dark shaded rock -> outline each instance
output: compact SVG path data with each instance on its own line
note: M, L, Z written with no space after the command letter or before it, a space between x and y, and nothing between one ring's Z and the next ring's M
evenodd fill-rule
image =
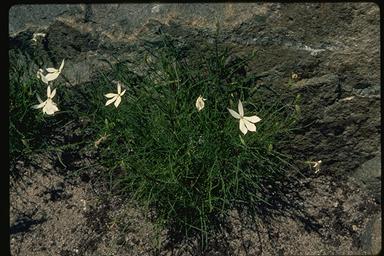
M362 186L368 191L370 195L372 195L379 204L381 203L381 154L378 155L362 164L362 165L353 172L352 177L362 183Z
M16 5L12 6L9 10L9 34L15 34L28 28L40 29L48 26L58 17L65 14L81 13L82 11L81 5L73 5L68 4L64 5Z
M47 51L54 57L55 65L59 65L62 59L74 59L81 58L81 54L83 54L88 51L94 51L98 49L99 42L97 37L95 37L88 33L83 33L73 28L68 26L64 23L60 22L56 22L50 26L50 29L46 36L46 40L45 45Z

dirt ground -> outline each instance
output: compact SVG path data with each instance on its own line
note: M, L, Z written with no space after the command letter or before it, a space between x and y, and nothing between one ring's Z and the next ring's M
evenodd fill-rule
M213 30L211 17L217 15L223 19L221 40L237 47L236 56L257 50L257 59L247 67L248 71L263 74L257 85L270 86L280 93L291 95L302 94L300 127L282 149L291 153L298 162L304 160L322 160L321 170L317 173L306 166L298 165L302 174L288 180L281 180L266 192L273 206L260 204L257 219L251 219L246 210L232 210L227 222L208 243L207 249L200 249L196 240L180 240L168 230L160 230L153 224L148 213L135 203L111 194L105 184L98 179L98 173L105 171L97 162L94 152L63 152L59 155L48 153L40 153L18 161L15 166L22 175L21 179L10 181L10 239L12 255L202 255L373 255L381 251L381 144L379 7L372 3L302 4L248 4L206 5L183 6L180 10L173 5L110 5L104 6L86 5L62 6L63 11L46 18L45 26L21 18L24 8L38 14L41 7L21 6L10 11L10 26L15 31L10 37L10 46L29 51L38 51L54 63L65 57L67 69L64 74L73 85L90 80L95 70L106 67L102 60L117 54L123 57L138 54L139 39L145 39L155 43L158 38L156 33L159 29L180 40L180 45L192 41L198 43L208 39ZM78 124L68 123L56 132L66 141L70 141L75 134ZM46 40L31 46L30 39L35 31L47 31ZM136 7L144 16L135 23L129 15ZM287 84L293 72L300 77L291 85ZM187 15L193 9L196 15ZM112 16L113 11L122 14Z

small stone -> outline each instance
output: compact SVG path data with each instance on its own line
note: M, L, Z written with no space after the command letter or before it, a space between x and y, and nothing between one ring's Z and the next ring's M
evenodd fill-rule
M352 229L353 231L357 231L358 229L359 228L355 225L352 225Z

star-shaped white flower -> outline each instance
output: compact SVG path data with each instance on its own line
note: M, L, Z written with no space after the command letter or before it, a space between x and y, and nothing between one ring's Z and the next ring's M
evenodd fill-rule
M64 59L63 59L61 64L59 68L60 69L50 68L46 68L47 73L48 72L45 76L43 73L43 70L41 69L40 68L37 72L37 77L41 79L44 83L48 84L49 81L52 81L56 79L60 74L61 73L64 66Z
M48 86L47 89L47 100L43 102L38 94L37 97L39 104L32 106L33 108L38 109L42 108L43 113L50 115L54 114L56 111L60 111L59 110L56 104L57 103L54 103L52 99L55 95L56 94L56 90L55 88L52 92L50 86Z
M106 106L114 102L115 107L117 108L121 101L121 96L123 96L126 91L127 90L125 90L121 92L121 87L120 83L117 83L117 94L113 93L111 93L105 94L105 97L110 98L112 99L107 100L106 104L104 105Z
M197 99L195 105L198 110L199 111L200 111L204 108L205 104L204 101L207 100L200 95Z
M257 116L256 115L249 117L245 117L244 114L243 106L240 100L239 99L238 108L239 113L231 109L227 108L230 113L234 118L239 119L239 128L240 130L244 135L249 131L255 132L256 130L255 122L256 123L262 120Z

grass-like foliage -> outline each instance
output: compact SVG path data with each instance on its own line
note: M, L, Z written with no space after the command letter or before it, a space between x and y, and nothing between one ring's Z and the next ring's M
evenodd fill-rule
M98 136L104 141L99 146L104 164L109 167L115 178L117 189L155 210L159 221L183 232L200 231L204 238L210 226L231 207L242 205L250 206L264 198L259 190L262 180L273 179L283 174L290 158L278 152L278 144L290 130L297 119L297 112L294 107L295 102L284 101L277 96L272 97L267 89L255 86L256 74L247 74L243 71L247 60L230 61L229 50L222 49L216 44L186 53L177 49L169 40L164 40L162 46L153 51L148 51L143 76L138 78L124 65L118 66L111 77L118 80L125 85L126 92L122 97L122 102L116 109L112 104L104 108L98 116L98 124L105 123ZM262 120L256 124L257 130L243 135L239 129L239 120L232 117L227 108L237 110L239 98L243 103L245 116L258 115ZM200 111L195 108L195 101L201 95L206 99L204 108ZM116 85L109 82L110 90L116 90ZM103 84L108 83L106 76Z
M28 55L24 54L20 51L13 49L9 53L10 60L9 73L9 151L10 163L14 163L16 161L22 156L26 156L31 153L34 149L38 149L42 146L41 139L44 132L43 129L46 123L46 118L41 113L31 110L31 106L37 103L36 92L40 92L45 89L37 78L32 74L37 72L31 70L32 57Z
M69 90L62 90L63 85L62 80L56 83L52 88L60 88L54 101L67 110L61 111L55 115L46 115L39 109L33 107L39 104L38 96L42 100L46 100L47 85L42 82L37 76L37 71L39 67L45 67L44 62L41 57L37 56L37 52L29 52L15 48L9 49L9 149L10 175L19 178L20 174L15 166L18 160L30 160L33 153L41 152L60 151L62 147L69 147L69 143L62 145L56 145L51 141L54 130L60 127L67 122L72 121L80 115L75 111L77 106L70 102L74 98L73 92ZM68 108L69 103L73 108Z
M94 140L89 140L89 145L98 148L99 160L109 171L114 190L135 200L153 210L158 222L186 234L197 231L205 238L215 221L223 219L230 208L241 206L251 207L264 198L259 188L263 181L281 177L289 164L289 156L279 153L279 145L291 130L298 116L297 99L283 99L267 86L259 86L257 82L258 74L247 71L247 63L256 56L252 55L245 58L234 58L230 49L218 45L217 41L211 45L193 47L188 50L174 45L174 41L165 37L160 45L144 48L144 59L114 64L110 73L101 73L96 80L78 87L60 88L54 99L60 110L50 116L30 107L37 103L36 94L44 95L47 87L36 76L36 70L31 70L30 59L21 60L18 53L10 54L10 149L11 163L21 155L27 155L32 149L44 146L42 137L57 122L79 121L85 118L90 121L84 129L93 134ZM262 119L256 123L256 131L249 131L245 134L239 130L239 121L230 114L228 108L237 111L239 99L243 103L245 117L256 116ZM194 105L200 96L206 100L200 102L200 110ZM104 105L112 96L116 101L108 106ZM116 90L116 84L122 85L121 90ZM58 88L56 80L53 87Z

